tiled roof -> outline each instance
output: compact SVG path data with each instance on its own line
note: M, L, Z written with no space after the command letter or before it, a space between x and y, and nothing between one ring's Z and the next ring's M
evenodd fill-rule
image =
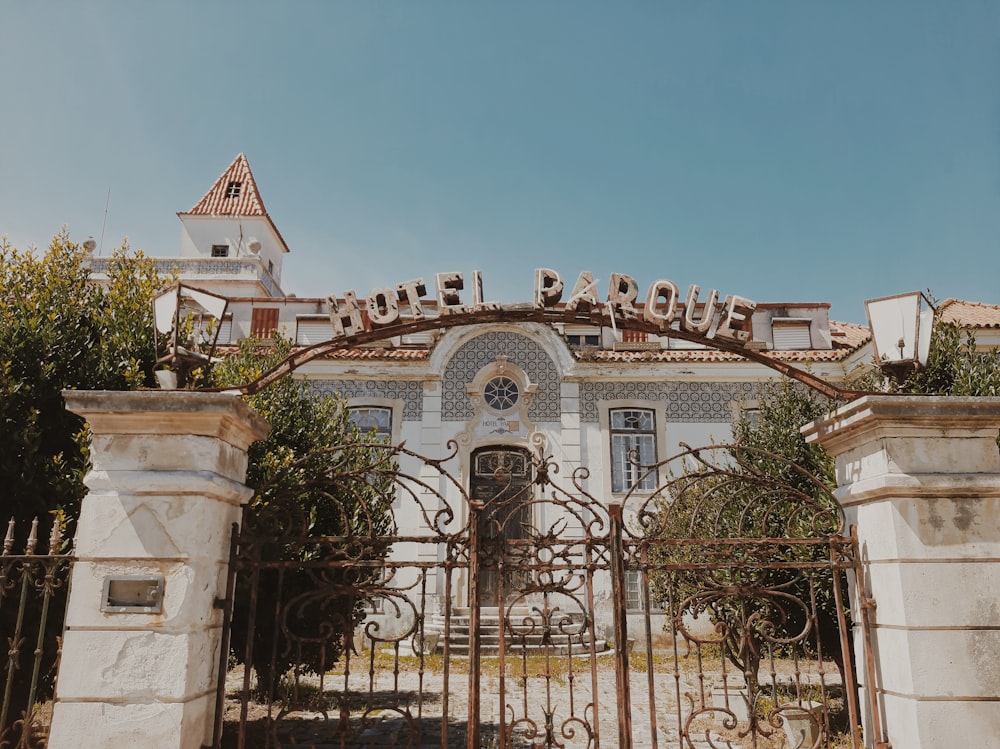
M639 351L617 351L598 349L577 352L577 359L604 362L737 362L746 360L737 354L705 348L692 350L674 349ZM865 326L849 323L830 322L834 348L827 350L776 351L762 351L764 355L777 360L791 362L831 362L840 361L870 339L869 329Z
M234 216L267 216L252 172L245 154L240 153L218 179L213 186L193 208L189 211L187 215Z
M426 360L429 356L429 351L425 349L402 349L373 347L371 348L356 348L336 350L323 357L324 359L347 360Z
M354 348L337 350L330 352L319 358L327 360L370 360L417 361L426 360L430 353L427 349L412 349L373 347L369 348ZM239 348L233 344L225 344L218 346L221 353L235 353Z
M734 362L745 361L740 355L709 349L673 349L638 351L617 351L598 349L587 349L575 352L577 359L599 362L628 363L689 362ZM833 334L833 348L828 350L784 351L770 351L762 353L778 360L792 362L826 362L839 361L865 343L871 338L868 327L851 323L830 323ZM339 349L329 353L322 358L330 360L370 360L419 361L429 359L429 349L410 349L378 347Z
M953 322L965 327L992 328L1000 328L1000 306L953 299L947 299L938 306L938 314L943 322Z

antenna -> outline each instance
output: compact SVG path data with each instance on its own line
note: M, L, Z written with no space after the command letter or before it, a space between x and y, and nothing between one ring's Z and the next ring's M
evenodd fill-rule
M102 222L101 236L98 251L98 256L100 256L103 249L103 244L107 219L109 210L111 189L109 185L107 197L103 223Z

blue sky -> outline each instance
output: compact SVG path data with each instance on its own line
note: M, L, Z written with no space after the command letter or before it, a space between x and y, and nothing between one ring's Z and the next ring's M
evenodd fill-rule
M589 269L605 284L611 271L629 273L644 287L660 277L765 301L829 301L834 319L863 321L863 299L930 287L936 296L1000 302L1000 2L648 2L399 0L395 2L64 2L6 1L0 9L0 229L16 246L43 245L65 223L76 240L100 235L110 188L104 252L125 238L151 255L172 255L179 245L178 212L192 207L239 151L247 153L269 212L293 251L285 262L284 289L304 297L358 291L444 271L483 270L487 296L509 302L528 301L535 267L552 267L568 277Z

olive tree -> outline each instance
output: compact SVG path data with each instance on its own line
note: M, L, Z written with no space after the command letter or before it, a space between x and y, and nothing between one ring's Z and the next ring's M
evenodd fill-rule
M127 390L151 384L156 356L150 319L151 300L164 283L151 260L123 245L112 253L105 286L90 282L90 265L82 248L72 242L65 230L55 236L44 252L18 251L6 239L0 240L0 426L5 444L0 453L0 504L19 522L57 510L71 521L85 492L83 481L88 459L87 436L82 419L66 410L61 391L68 389Z
M828 568L805 569L813 562L829 562L829 546L800 540L832 536L840 530L839 511L830 492L834 484L833 459L820 447L806 444L798 430L801 425L826 413L834 405L825 398L788 380L760 387L757 409L737 415L731 424L737 447L710 457L699 452L670 483L668 492L659 497L649 528L656 572L651 576L655 595L677 607L684 602L688 614L707 615L716 623L724 654L743 674L754 693L761 660L767 647L781 647L781 642L820 651L843 667L837 613L832 594L832 577ZM713 544L714 539L757 539L761 542L734 546ZM818 612L815 621L810 613L814 599Z
M244 527L254 539L256 558L272 562L292 562L279 573L275 568L260 572L256 594L261 607L255 621L253 642L247 642L252 601L250 580L241 577L234 609L233 654L242 661L250 644L260 694L274 697L281 675L291 667L321 673L330 669L349 644L350 634L363 618L366 592L377 582L379 561L387 554L386 537L394 526L391 511L394 465L391 447L374 436L364 434L352 423L343 397L312 393L304 380L285 377L247 399L254 410L268 421L272 429L266 438L250 446L247 484L256 492L245 512ZM267 342L248 339L214 368L213 377L219 387L248 383L290 354L290 342L279 337Z

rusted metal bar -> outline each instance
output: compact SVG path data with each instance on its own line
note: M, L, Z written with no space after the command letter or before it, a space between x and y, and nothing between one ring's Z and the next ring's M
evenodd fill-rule
M445 568L444 603L444 612L443 677L443 682L441 699L442 705L441 728L441 743L442 749L449 749L449 730L448 720L450 712L449 707L450 667L451 645L451 628L452 608L453 578L455 566L450 559ZM447 551L449 556L455 551L450 545Z
M600 723L597 697L598 693L598 679L595 623L593 617L595 609L594 588L594 571L595 567L593 539L588 539L585 545L586 591L587 606L591 616L589 643L591 686L592 701L589 706L592 710L592 726L595 749L600 749Z
M230 550L225 597L222 601L216 601L217 608L221 605L223 613L222 639L220 647L218 670L218 684L215 703L215 716L212 745L213 749L219 749L221 744L225 710L225 690L231 633L233 611L235 600L235 586L237 570L236 560L239 535L239 524L234 522L231 528Z
M469 565L469 666L468 689L467 734L467 749L481 749L479 722L480 718L481 654L480 592L479 588L480 568L480 524L482 519L483 503L476 501L469 501L468 543Z
M244 670L241 694L240 717L237 736L237 749L244 749L246 738L246 723L249 709L250 691L250 682L253 662L254 638L260 577L261 569L255 565L252 569L250 585L250 599L248 613L247 633L243 659ZM254 554L259 557L259 552Z
M869 707L870 721L876 749L889 749L890 745L885 734L881 721L880 708L877 691L873 631L875 624L876 601L866 594L864 587L863 561L860 556L856 526L852 527L853 548L857 562L857 588L859 599L865 659L866 677L865 691Z
M647 675L647 685L650 715L650 731L651 749L658 749L658 741L656 695L654 672L653 645L651 627L651 599L649 587L647 548L643 546L641 552L641 564L642 568L640 572L645 643Z
M14 632L9 641L10 646L8 654L7 672L2 707L0 711L0 728L6 727L14 683L14 676L17 669L20 649L23 644L22 633L29 588L31 581L31 573L30 562L26 560L20 563L21 587L19 603ZM30 535L28 542L28 555L34 552L34 540L37 529L37 518L33 521L32 532L34 538Z
M620 749L632 749L631 701L630 696L629 664L625 585L625 574L623 532L624 528L623 515L623 506L619 503L613 503L608 506L610 525L610 561L615 641L616 682L618 698L618 713L619 745Z
M49 636L49 623L53 616L63 615L58 603L63 599L56 593L64 587L73 561L71 555L58 553L61 540L59 522L55 520L49 536L47 550L38 553L38 519L33 520L22 554L14 554L16 522L10 519L0 552L0 608L4 609L4 629L0 634L0 638L7 643L7 658L0 702L0 747L34 747L44 744L44 730L38 723L37 704L48 699L41 686L43 665L54 674L59 658L59 638Z
M836 545L831 544L830 557L833 564L832 572L834 601L838 617L841 649L844 666L844 698L847 705L851 730L852 749L863 749L857 701L857 687L853 664L852 649L849 639L849 629L844 609L844 603L841 585L841 570L838 566L840 551ZM857 555L857 537L852 526L852 558L858 586L863 581Z
M254 381L235 388L217 388L213 389L237 390L244 394L254 394L312 360L343 350L392 337L465 325L503 322L514 323L534 322L543 323L587 322L596 325L639 331L693 342L744 358L780 372L835 400L850 400L871 393L840 387L775 356L747 348L741 343L671 329L663 330L657 325L637 318L625 321L608 315L604 306L580 318L568 319L563 311L551 308L538 308L531 305L517 305L498 309L483 309L462 314L442 315L409 320L381 329L371 329L298 349Z

